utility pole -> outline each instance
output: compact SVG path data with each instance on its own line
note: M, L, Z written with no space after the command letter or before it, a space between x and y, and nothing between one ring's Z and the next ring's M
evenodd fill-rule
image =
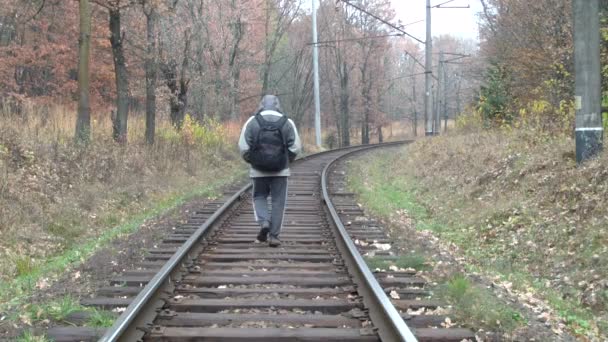
M437 118L440 114L438 112L439 108L438 101L439 103L438 93L437 89L436 84L433 84L432 91L433 108L432 119L433 124L432 127L432 134L433 136L438 135L437 124Z
M602 149L603 131L601 107L601 80L600 53L599 4L598 0L573 0L574 46L575 80L575 98L576 118L575 125L576 147L576 160L579 164L597 155Z
M431 25L431 4L430 0L426 0L426 30L425 53L425 95L424 99L425 109L425 122L426 126L425 135L429 136L433 135L433 105L431 95L432 97L432 48Z
M431 6L431 0L426 0L426 32L425 53L426 51L425 60L425 72L426 76L425 81L426 85L425 103L426 136L437 134L440 129L440 122L437 123L437 126L434 125L434 118L432 93L432 46L431 21L431 8L470 8L470 5L464 6L445 6L455 0L449 0L435 6ZM440 95L439 89L437 89L437 96ZM438 113L436 121L439 121ZM437 127L437 132L434 128ZM440 79L436 79L440 82Z
M446 62L444 59L443 52L441 52L441 63L442 77L440 82L442 82L442 108L444 119L444 133L447 133L448 115L447 97L448 95L448 82Z
M412 96L413 100L412 102L414 110L413 127L414 125L414 136L417 137L418 133L418 115L416 103L416 78L414 75L413 81L412 92Z
M312 14L313 36L313 62L314 84L314 91L315 113L315 123L316 143L317 147L321 147L322 143L321 138L320 108L319 78L318 69L318 48L317 25L317 15L315 5L316 0L312 0Z
M437 101L436 118L435 135L440 135L441 131L441 116L444 106L444 100L445 102L444 93L445 88L444 79L444 72L445 74L444 65L444 52L440 51L439 57L438 72L438 77L436 95L438 99Z

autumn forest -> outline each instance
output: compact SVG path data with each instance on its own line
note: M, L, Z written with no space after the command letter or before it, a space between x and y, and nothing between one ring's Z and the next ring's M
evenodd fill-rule
M304 1L93 1L79 9L74 1L12 1L3 8L2 36L2 95L4 103L18 108L25 99L44 105L61 103L73 105L78 97L78 41L90 40L90 105L92 118L114 116L116 140L124 139L129 115L145 115L152 126L156 116L179 127L186 113L201 122L206 118L238 121L250 114L262 94L275 92L282 100L285 112L299 124L310 125L312 121L312 43L310 5ZM322 1L319 11L319 37L323 125L336 133L340 145L349 145L351 129L363 143L391 120L406 120L415 125L422 115L423 68L418 64L423 56L423 46L366 14L342 2ZM472 98L476 82L465 72L475 66L470 63L447 65L450 118L462 111ZM436 51L475 55L477 43L443 35L434 42ZM367 10L390 22L395 17L388 0L362 1ZM86 33L89 23L79 23L79 13L86 16L90 12L90 35ZM147 141L153 142L153 130L147 133Z
M398 229L417 226L401 235L446 243L450 253L461 253L453 259L469 262L460 274L439 274L439 283L462 285L484 274L490 280L478 286L484 295L451 302L456 307L469 303L470 311L456 312L466 327L497 333L486 340L549 340L566 333L583 340L605 340L608 335L608 233L605 209L608 202L608 153L599 149L588 164L580 164L575 153L577 112L576 89L574 0L432 0L431 12L475 9L477 36L473 39L450 33L431 33L430 70L426 70L425 37L412 34L414 25L424 26L424 5L416 22L401 22L402 2L421 4L425 0L315 0L320 100L321 147L315 143L314 58L312 0L0 0L0 277L0 338L14 338L61 321L48 313L60 302L78 303L77 297L121 270L116 260L126 256L109 247L115 240L127 247L152 248L155 231L173 227L198 205L220 197L227 187L247 181L246 167L235 146L243 123L254 113L263 94L277 94L285 114L294 121L302 137L305 154L341 147L407 139L413 142L405 149L368 157L354 164L346 181L359 204ZM608 0L599 0L599 16L601 103L597 133L608 127ZM445 254L432 250L419 265L440 268L433 257ZM426 75L429 79L432 113L426 113ZM24 338L19 341L47 341Z

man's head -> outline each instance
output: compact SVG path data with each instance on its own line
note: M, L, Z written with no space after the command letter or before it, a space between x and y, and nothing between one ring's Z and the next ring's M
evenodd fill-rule
M262 99L258 108L258 111L265 110L273 110L278 112L282 112L281 106L278 97L274 95L265 95Z

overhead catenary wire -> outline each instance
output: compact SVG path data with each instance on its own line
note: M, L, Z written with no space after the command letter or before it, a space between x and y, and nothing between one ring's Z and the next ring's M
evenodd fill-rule
M404 51L404 53L410 56L415 62L416 63L426 69L426 66L412 54L407 51ZM422 74L430 73L431 77L438 81L438 78L431 72L433 71L426 71Z
M430 8L466 8L470 8L470 5L464 6L443 6L454 1L457 1L455 0L449 0L442 3L433 6Z
M353 3L349 0L336 0L342 2L375 19L381 22L387 26L413 39L422 44L425 44L425 42L412 35L407 32L400 26L395 25L380 17Z
M375 36L368 36L356 38L350 38L334 40L320 41L319 40L316 44L319 45L334 43L343 42L356 41L368 39L377 39L389 37L401 37L404 35L400 33L393 33L395 34L390 34ZM308 43L305 45L316 45L314 44L316 43Z
M421 75L425 75L427 73L425 72L418 72L420 73L416 73L400 76L388 79L385 80L387 81L391 81L400 79L409 78Z

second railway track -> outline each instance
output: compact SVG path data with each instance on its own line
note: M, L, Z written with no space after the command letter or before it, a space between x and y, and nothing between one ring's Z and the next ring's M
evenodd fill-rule
M292 165L287 204L281 236L283 243L279 248L271 248L265 243L253 243L259 227L254 221L250 195L245 187L224 203L217 203L216 208L202 210L197 214L206 218L203 224L187 224L176 229L148 257L140 267L113 281L114 290L106 288L103 296L84 304L112 307L129 305L111 328L103 332L102 341L302 341L457 341L473 336L462 329L440 329L417 325L411 331L402 318L412 301L392 304L385 292L395 288L403 289L425 285L410 273L378 283L358 252L330 199L330 189L321 185L327 178L327 165L344 155L362 148L352 148L313 155ZM58 341L96 340L94 332L78 333L78 328L54 328L48 335Z

